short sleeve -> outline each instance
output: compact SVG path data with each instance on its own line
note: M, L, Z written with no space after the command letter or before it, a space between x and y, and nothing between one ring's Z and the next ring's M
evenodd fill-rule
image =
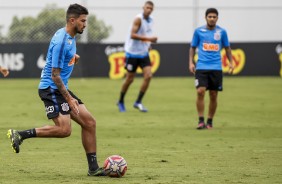
M52 67L55 68L63 68L64 62L63 62L65 58L65 52L64 45L63 43L65 42L61 42L56 44L55 44L52 50Z
M227 33L224 29L222 32L222 43L223 47L229 47L230 45L228 38Z
M199 35L197 30L195 30L193 36L191 44L191 47L197 47L199 44Z

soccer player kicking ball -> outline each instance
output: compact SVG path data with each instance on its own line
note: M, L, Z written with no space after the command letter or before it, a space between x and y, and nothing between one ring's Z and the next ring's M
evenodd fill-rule
M197 129L202 129L206 128L211 129L213 126L213 118L215 114L217 106L217 99L218 91L223 91L222 80L223 76L222 69L221 56L220 52L222 47L224 47L226 52L227 57L229 61L229 73L232 73L234 68L232 60L232 57L230 45L226 30L215 24L217 23L218 17L218 11L214 8L210 8L206 10L205 16L207 24L203 26L196 29L194 33L189 52L189 71L195 75L195 84L197 92L197 96L196 105L198 113L199 119L198 125ZM209 95L210 99L207 123L205 125L204 116L204 106L205 108L204 99L206 90L209 90ZM198 59L196 67L193 60L195 55L196 48L198 48Z
M73 70L74 64L78 62L79 57L76 53L76 40L75 36L77 33L82 34L86 26L88 11L86 8L78 4L71 4L68 8L66 14L66 26L57 31L51 40L46 59L46 64L42 71L41 79L39 85L39 96L44 103L48 119L52 119L55 125L49 125L37 128L21 131L10 129L7 134L11 141L14 152L19 153L21 145L25 139L35 137L62 138L70 136L71 132L71 120L73 120L81 126L82 132L82 143L85 150L88 163L88 176L100 176L104 175L104 170L98 166L96 155L96 122L94 118L80 99L68 89L68 81Z

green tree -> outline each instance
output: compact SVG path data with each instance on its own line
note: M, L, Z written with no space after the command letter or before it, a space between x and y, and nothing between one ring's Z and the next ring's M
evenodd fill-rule
M108 38L110 35L111 30L112 32L112 27L108 26L106 26L104 22L100 20L97 20L96 16L94 15L90 15L88 19L88 25L87 23L88 29L88 41L91 42L99 42L103 39Z
M3 27L4 26L0 25L0 43L4 42L5 40L5 39L2 34L2 31L1 31Z
M16 16L14 17L11 25L9 31L8 36L5 40L9 42L49 42L52 37L56 31L60 28L65 26L66 22L65 15L65 10L56 7L56 5L48 5L36 18L30 17L24 17L20 19ZM104 39L108 38L112 30L112 26L106 26L103 21L97 19L95 15L88 15L87 27L88 31L87 38L88 42L100 42ZM80 40L80 36L77 36L78 43Z

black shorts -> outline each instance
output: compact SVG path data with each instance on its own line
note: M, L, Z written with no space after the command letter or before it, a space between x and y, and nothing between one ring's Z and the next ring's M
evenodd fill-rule
M139 65L142 69L147 66L151 66L151 64L149 56L148 56L144 58L138 58L126 57L126 62L125 69L129 72L136 72L136 71Z
M201 87L206 87L207 90L211 90L222 91L223 89L222 83L223 79L223 75L222 71L218 70L196 70L195 77L195 84L196 88Z
M66 114L70 114L71 109L70 108L67 102L59 91L59 90L48 87L47 89L39 89L38 92L41 99L44 103L47 117L50 119L57 117L59 114L60 113L64 115ZM71 96L77 100L79 104L83 104L83 102L69 90L68 91Z

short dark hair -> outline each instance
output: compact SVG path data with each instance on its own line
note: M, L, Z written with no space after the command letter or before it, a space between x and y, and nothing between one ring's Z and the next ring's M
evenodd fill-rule
M151 1L146 1L145 4L150 4L148 5L154 6L154 3Z
M210 13L215 13L218 17L218 10L215 8L208 8L206 11L205 16L208 17L206 16Z
M68 21L69 18L77 18L81 15L83 14L88 15L88 11L87 8L84 7L84 6L77 4L71 4L68 8L66 14L66 20Z

